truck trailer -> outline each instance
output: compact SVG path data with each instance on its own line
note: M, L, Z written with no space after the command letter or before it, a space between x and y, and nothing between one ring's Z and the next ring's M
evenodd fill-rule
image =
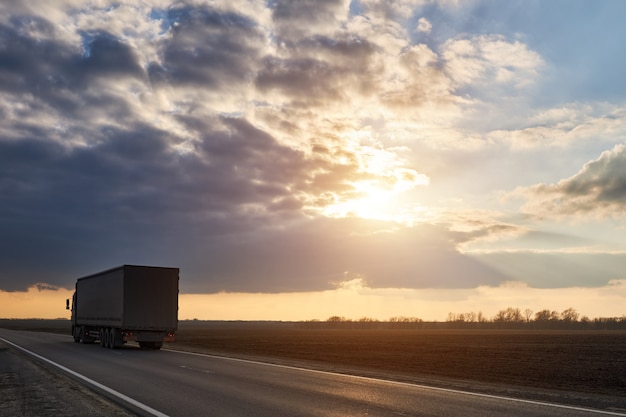
M174 342L178 323L178 300L179 268L130 265L123 265L77 279L71 306L72 335L75 342L92 343L99 341L100 345L107 348L118 348L128 341L137 342L142 349L160 349L164 342ZM66 303L66 308L70 310L70 299Z

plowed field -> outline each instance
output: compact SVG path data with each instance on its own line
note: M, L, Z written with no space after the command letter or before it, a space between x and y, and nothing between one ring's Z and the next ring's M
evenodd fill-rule
M247 326L242 322L229 326L223 323L211 324L181 323L176 345L188 349L221 354L303 361L343 369L358 369L402 376L434 377L589 393L626 397L626 331L523 331L467 330L463 331L441 330L401 330L381 329L361 330L349 329L343 330L305 329L285 325L261 324Z

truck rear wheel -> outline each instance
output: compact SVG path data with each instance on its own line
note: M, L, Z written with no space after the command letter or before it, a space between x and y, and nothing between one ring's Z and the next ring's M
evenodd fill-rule
M81 326L79 332L79 341L84 344L88 342L86 342L85 333L86 331L85 326Z
M106 347L105 330L106 329L102 328L100 330L99 336L100 334L100 346L102 347Z
M109 348L113 348L114 346L114 329L110 328L108 328L107 331L107 347Z
M103 328L102 331L102 346L106 348L109 348L109 329L107 328Z
M79 343L80 342L80 338L79 329L77 326L72 326L72 333L73 339L75 343Z
M111 348L116 349L121 348L123 344L123 337L120 330L115 328L111 328Z

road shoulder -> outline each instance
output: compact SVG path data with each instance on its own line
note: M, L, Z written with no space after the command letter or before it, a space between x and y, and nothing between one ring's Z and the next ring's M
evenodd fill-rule
M81 417L85 416L102 417L131 417L135 415L94 392L61 372L46 365L0 340L0 390L4 399L0 402L0 416L34 416L49 417L62 415L69 417Z

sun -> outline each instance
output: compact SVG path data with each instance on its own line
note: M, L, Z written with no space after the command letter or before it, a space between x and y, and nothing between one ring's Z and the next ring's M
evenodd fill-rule
M378 188L364 182L353 184L355 192L359 197L337 202L326 207L325 214L330 217L357 217L384 220L388 220L392 215L389 200L391 196L388 190Z
M324 214L329 217L351 217L408 223L424 220L428 215L428 209L414 201L408 195L416 186L428 184L428 178L409 170L404 169L394 173L392 180L386 175L369 180L364 180L352 183L353 191L350 198L343 198L337 196L334 203L325 207Z
M323 206L318 206L313 210L325 216L335 218L352 217L409 223L413 223L424 218L427 209L416 201L416 188L430 185L430 177L410 167L408 162L401 155L406 149L399 147L386 148L378 141L371 137L368 132L355 132L346 137L341 147L341 152L337 152L338 158L332 161L345 167L346 177L340 182L345 188L330 190L324 193Z

